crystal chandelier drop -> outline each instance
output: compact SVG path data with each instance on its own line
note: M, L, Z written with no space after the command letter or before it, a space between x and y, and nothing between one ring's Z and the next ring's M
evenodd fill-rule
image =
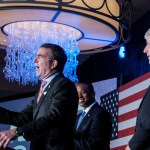
M77 59L76 58L79 53L78 44L77 40L81 38L82 35L80 31L72 27L61 24L48 22L34 21L24 21L20 22L17 22L9 24L8 24L3 28L3 32L8 35L8 45L6 51L6 58L5 56L6 65L4 69L5 77L10 81L14 82L15 81L20 83L18 84L26 85L30 84L34 85L37 84L39 79L36 77L35 68L33 61L35 57L36 52L40 46L44 43L51 43L56 44L64 48L65 51L67 56L67 62L66 64L63 72L66 77L70 78L73 82L77 82L78 80L77 76L76 75L76 70L78 63Z

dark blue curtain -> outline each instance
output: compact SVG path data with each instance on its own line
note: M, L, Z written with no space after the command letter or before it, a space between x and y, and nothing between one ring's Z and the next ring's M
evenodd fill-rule
M144 37L145 32L150 28L150 12L148 12L140 19L132 25L131 32L131 37L130 41L126 44L125 45L127 53L127 54L126 58L121 60L118 56L118 49L107 52L99 53L100 54L89 55L89 57L85 62L78 66L77 70L77 74L79 79L79 81L83 81L94 82L102 80L113 77L118 77L118 86L119 86L128 82L148 72L149 72L150 69L147 57L146 58L146 54L143 53L143 50L146 44ZM82 55L80 57L86 57L88 56Z

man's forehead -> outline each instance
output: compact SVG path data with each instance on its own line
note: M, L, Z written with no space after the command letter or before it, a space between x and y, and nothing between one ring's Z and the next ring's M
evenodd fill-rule
M150 44L150 38L149 36L146 40L147 43Z
M88 86L85 84L81 84L77 85L77 88L81 90L82 91L88 90Z

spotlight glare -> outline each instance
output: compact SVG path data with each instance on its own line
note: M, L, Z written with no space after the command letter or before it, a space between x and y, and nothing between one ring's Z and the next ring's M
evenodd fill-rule
M124 46L121 46L119 50L119 58L122 59L126 57L126 51Z

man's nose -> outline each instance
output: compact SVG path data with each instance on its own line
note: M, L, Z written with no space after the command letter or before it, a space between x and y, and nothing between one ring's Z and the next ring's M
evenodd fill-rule
M149 49L148 45L149 44L147 44L144 49L143 52L146 53L148 52L148 47Z
M35 57L33 61L35 64L37 61L37 57Z
M78 93L78 96L79 98L82 97L82 93Z

